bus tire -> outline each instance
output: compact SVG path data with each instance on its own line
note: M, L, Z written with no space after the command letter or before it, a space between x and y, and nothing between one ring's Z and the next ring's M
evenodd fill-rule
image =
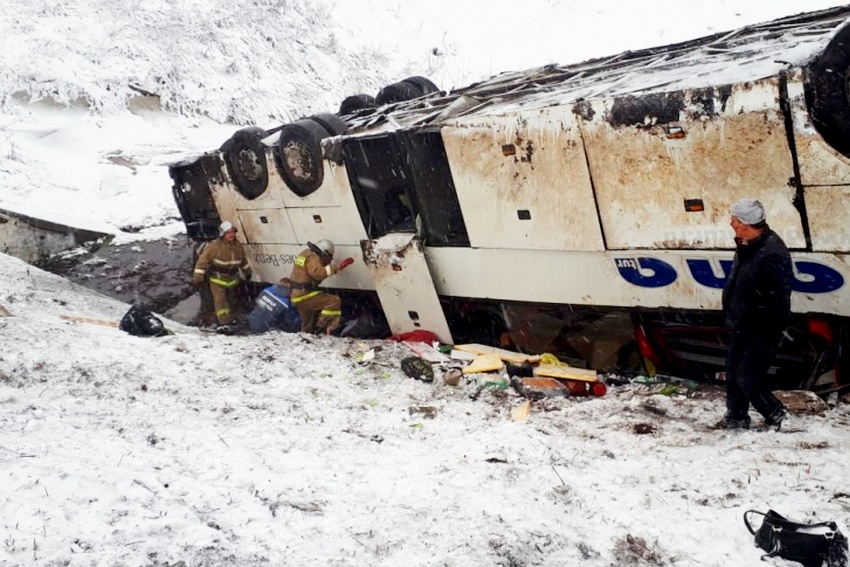
M850 77L850 26L845 26L833 38L818 57L805 68L804 79L806 103L815 128L832 148L844 155L850 157L850 101L848 101L848 81Z
M426 78L421 76L412 76L403 80L403 82L415 85L421 92L419 96L440 91L439 89L433 82Z
M221 149L228 173L237 191L247 199L251 200L255 199L264 193L268 185L268 169L265 148L261 141L267 135L264 129L256 127L250 127L239 130L228 140L222 145Z
M422 95L422 88L413 83L401 81L399 82L390 84L381 89L375 98L376 105L379 106L410 100L418 97Z
M309 119L317 123L321 126L332 136L342 135L348 132L348 126L345 121L335 114L327 113L319 113L309 117Z
M321 140L331 135L324 127L314 120L307 118L283 126L280 131L280 136L275 150L275 163L282 178L289 188L298 196L305 197L313 192L321 186L323 179L323 158L321 144Z
M376 106L375 98L367 94L357 94L346 97L341 103L339 111L339 115L345 115L350 114L358 110L372 108Z

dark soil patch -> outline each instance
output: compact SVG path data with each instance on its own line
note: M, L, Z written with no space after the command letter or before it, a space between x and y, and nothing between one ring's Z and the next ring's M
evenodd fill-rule
M164 313L197 292L190 284L191 278L194 243L184 237L166 240L144 241L120 245L100 243L55 255L40 263L38 267L67 278L75 283L130 304L145 305L155 312Z

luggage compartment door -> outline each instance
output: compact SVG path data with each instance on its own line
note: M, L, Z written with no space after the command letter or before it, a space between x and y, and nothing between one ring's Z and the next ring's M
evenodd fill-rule
M377 239L364 241L363 246L365 264L372 279L392 334L398 334L418 330L432 331L444 344L453 344L453 340L433 282L420 239L416 235L408 233L391 233Z

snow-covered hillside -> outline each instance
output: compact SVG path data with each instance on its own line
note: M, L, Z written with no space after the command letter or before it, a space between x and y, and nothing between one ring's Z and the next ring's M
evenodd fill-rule
M530 0L521 7L505 0L464 4L443 0L421 4L384 0L367 3L331 0L137 2L133 1L75 0L68 2L10 0L0 10L0 209L117 235L119 241L169 236L183 231L171 196L166 164L185 153L219 147L239 125L252 124L269 127L318 112L336 111L344 97L358 93L375 94L382 86L412 75L424 75L446 91L503 71L555 62L568 63L616 52L679 41L798 12L841 4L833 0L799 0L705 3L652 0L638 4L612 0L580 4ZM139 234L125 227L149 227Z
M557 398L533 403L526 422L511 415L526 401L511 390L485 389L474 397L483 375L465 377L456 388L441 379L450 365L438 366L433 384L412 380L400 370L400 359L413 353L401 344L275 333L248 337L205 335L169 322L176 335L159 338L137 338L99 322L119 319L126 306L0 254L3 287L0 303L12 316L0 316L0 511L0 565L5 566L341 566L659 566L752 567L762 555L741 520L744 510L773 508L800 519L832 519L850 525L850 508L845 481L850 405L840 404L820 415L795 414L783 431L716 431L709 427L725 413L722 393L718 389L631 385L613 386L603 398Z
M129 307L0 253L0 566L407 566L681 566L748 567L763 563L740 517L747 509L773 509L800 519L836 520L848 533L850 506L845 480L850 405L837 403L818 414L794 414L783 431L720 432L709 427L723 415L723 393L715 388L631 384L611 386L606 397L553 399L532 403L526 421L511 413L526 402L511 389L483 389L477 375L450 387L441 380L449 365L438 367L433 384L410 379L400 370L400 359L413 353L402 344L275 333L247 338L210 335L167 321L175 335L153 339L134 338L112 326ZM581 4L542 0L486 3L316 0L244 1L11 0L0 4L0 208L115 235L120 242L184 238L165 164L184 153L217 147L242 123L268 125L335 108L346 94L368 92L408 75L426 75L445 90L505 70L557 61L565 62L684 39L837 3L819 0L683 2L602 0Z

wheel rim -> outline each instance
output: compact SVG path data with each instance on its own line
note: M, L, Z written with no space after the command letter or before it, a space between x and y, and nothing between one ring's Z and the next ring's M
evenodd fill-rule
M294 140L285 144L282 150L285 165L290 176L298 183L311 184L315 182L316 178L313 172L315 171L315 165L313 156L308 145L300 141Z

